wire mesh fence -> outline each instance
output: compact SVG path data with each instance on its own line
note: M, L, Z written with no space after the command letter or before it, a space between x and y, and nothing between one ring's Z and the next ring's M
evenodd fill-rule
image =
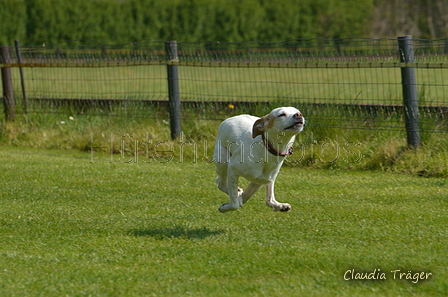
M9 48L9 55L0 61L1 67L11 69L15 107L18 112L40 113L65 112L66 108L71 108L75 112L101 115L140 116L154 115L154 110L168 109L167 65L177 65L179 70L179 93L183 108L182 116L206 119L222 119L234 113L256 111L259 106L295 105L307 116L310 124L335 127L375 129L404 129L403 87L400 71L402 67L413 67L416 71L420 118L423 131L447 132L448 104L448 39L432 40L413 40L414 63L401 63L397 39L346 38L334 40L316 39L287 41L279 43L247 42L241 43L205 42L178 42L178 60L168 59L164 42L144 42L116 45L91 44L74 48L65 45Z

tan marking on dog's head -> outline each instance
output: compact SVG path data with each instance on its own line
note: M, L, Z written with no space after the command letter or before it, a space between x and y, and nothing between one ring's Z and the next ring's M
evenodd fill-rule
M253 128L252 134L253 138L258 137L256 136L261 135L268 130L272 129L274 126L277 119L277 115L272 111L270 113L264 116L259 119L254 123Z
M255 138L258 136L263 134L265 130L266 126L266 122L268 121L267 116L263 116L254 123L252 131L252 137Z

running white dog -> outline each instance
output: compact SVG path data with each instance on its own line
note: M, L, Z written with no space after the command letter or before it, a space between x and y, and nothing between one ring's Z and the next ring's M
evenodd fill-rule
M218 129L218 136L215 144L214 159L218 176L216 180L219 189L229 195L230 201L218 207L220 212L234 211L241 207L264 185L266 186L266 204L276 210L286 212L291 209L290 204L277 202L274 196L274 184L285 157L292 153L292 146L297 134L303 130L305 119L300 111L293 107L281 107L273 110L267 115L260 118L249 115L241 115L230 118L222 122ZM238 185L239 176L246 178L250 183L244 192Z

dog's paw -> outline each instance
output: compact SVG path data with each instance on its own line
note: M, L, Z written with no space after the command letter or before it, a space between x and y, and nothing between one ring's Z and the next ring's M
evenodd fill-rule
M217 209L222 213L227 212L228 211L225 206L227 204L223 204Z
M280 203L277 205L273 206L273 210L275 211L288 212L291 210L291 205L287 203Z
M222 204L218 209L221 213L224 213L230 211L234 211L238 209L238 206L233 206L229 203L224 203L226 204Z
M291 210L291 205L286 203L282 204L281 203L280 210L282 212L287 212Z

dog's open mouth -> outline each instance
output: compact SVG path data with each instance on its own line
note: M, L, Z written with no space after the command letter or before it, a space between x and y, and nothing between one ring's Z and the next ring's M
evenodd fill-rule
M295 130L302 127L303 125L303 121L298 121L300 122L297 122L294 124L290 126L285 128L284 130Z

